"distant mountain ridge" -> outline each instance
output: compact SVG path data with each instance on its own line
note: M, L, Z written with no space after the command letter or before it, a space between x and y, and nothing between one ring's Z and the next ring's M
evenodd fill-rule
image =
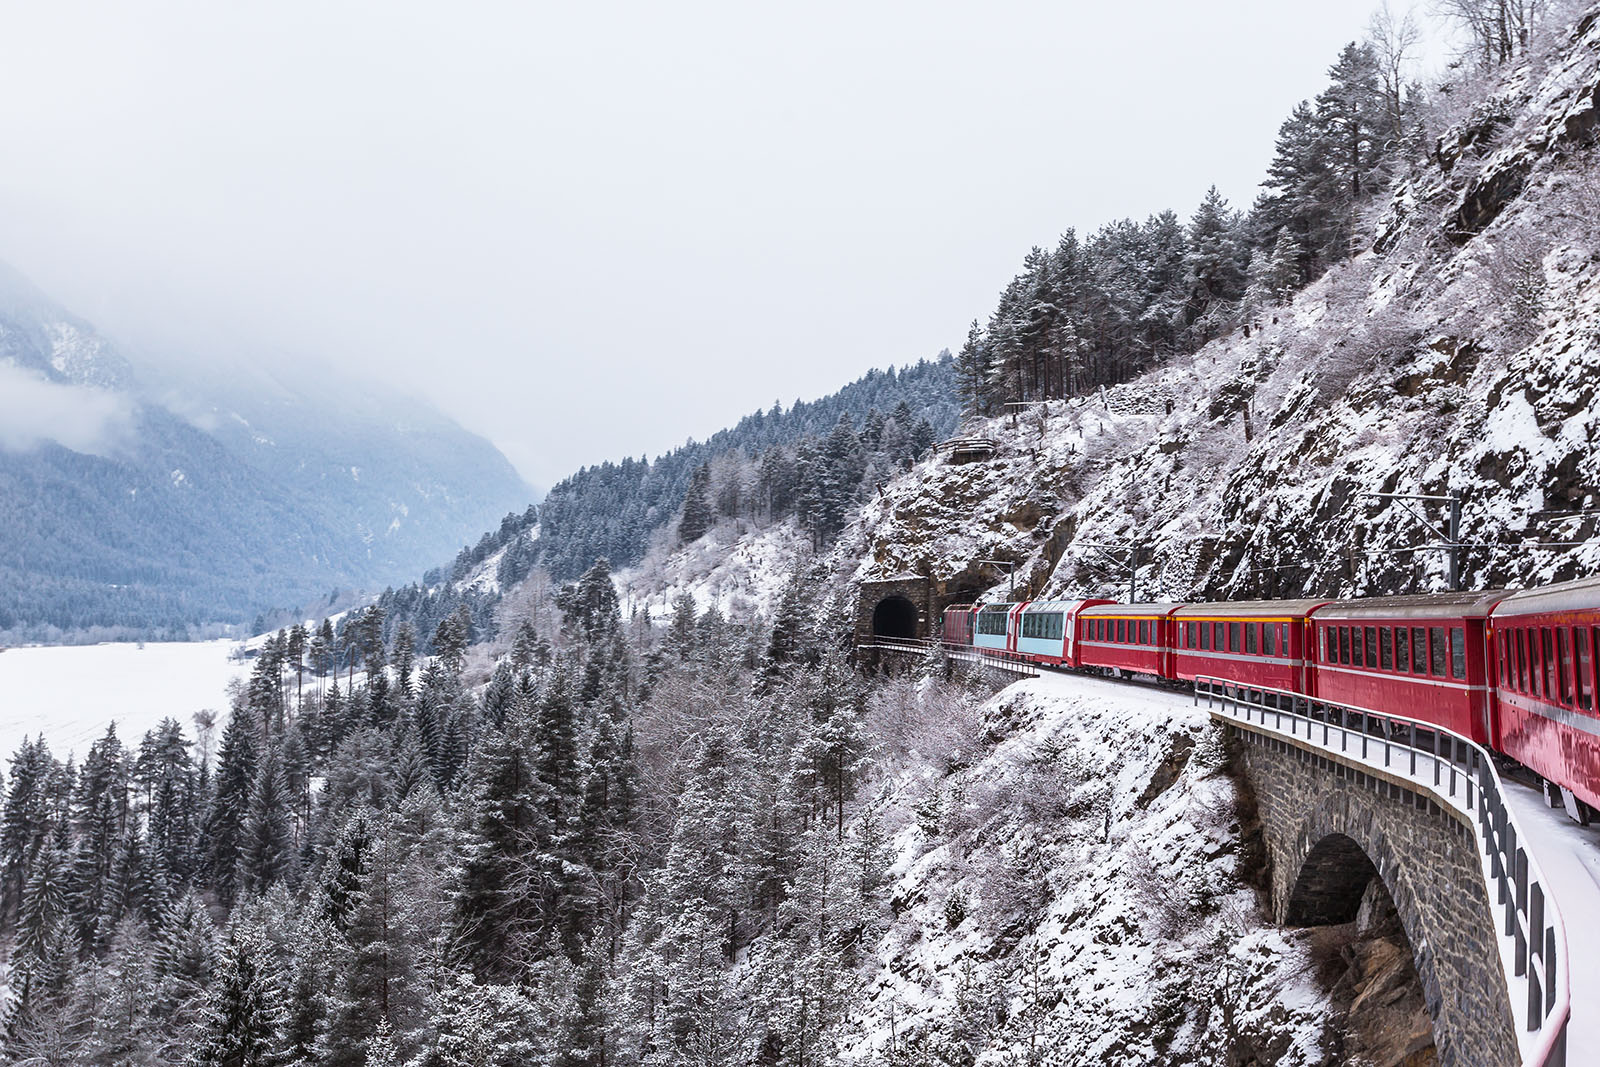
M90 325L53 302L14 271L0 264L0 390L47 390L53 410L114 406L119 413L115 431L91 448L64 436L41 417L36 443L20 446L0 434L0 642L115 636L187 636L213 623L243 623L264 609L322 598L334 587L380 588L446 558L507 512L524 510L533 493L494 446L420 402L372 386L320 381L316 395L257 370L223 369L207 374L136 365Z

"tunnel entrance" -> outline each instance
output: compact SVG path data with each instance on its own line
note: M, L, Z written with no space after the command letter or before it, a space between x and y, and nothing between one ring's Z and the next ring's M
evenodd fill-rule
M874 609L872 617L872 632L874 636L910 640L918 638L918 612L916 606L908 599L898 596L889 596L878 602Z

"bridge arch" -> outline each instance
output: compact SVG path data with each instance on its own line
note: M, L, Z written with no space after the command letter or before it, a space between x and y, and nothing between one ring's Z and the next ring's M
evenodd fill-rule
M873 636L909 640L919 637L919 613L915 603L903 596L891 595L883 598L874 606L871 627Z
M1508 1067L1521 1061L1493 930L1483 920L1494 914L1483 881L1476 836L1465 822L1394 781L1339 765L1301 747L1246 733L1235 751L1257 806L1268 864L1270 901L1275 920L1287 926L1342 925L1355 919L1374 879L1388 895L1409 946L1433 1029L1435 1048L1443 1067Z

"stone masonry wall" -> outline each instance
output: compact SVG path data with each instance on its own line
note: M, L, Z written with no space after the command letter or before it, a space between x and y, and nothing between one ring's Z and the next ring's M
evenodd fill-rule
M1318 915L1333 897L1350 892L1352 857L1358 869L1366 869L1335 834L1349 838L1366 854L1392 897L1410 941L1433 1024L1436 1047L1443 1067L1510 1067L1520 1062L1514 1024L1494 932L1495 918L1483 880L1475 831L1454 814L1394 781L1368 774L1313 750L1230 726L1236 762L1254 788L1271 872L1271 902L1279 923Z

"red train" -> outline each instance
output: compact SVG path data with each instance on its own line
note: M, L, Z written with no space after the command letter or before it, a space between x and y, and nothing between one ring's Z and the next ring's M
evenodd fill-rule
M1178 683L1204 676L1302 693L1345 704L1437 723L1517 761L1561 789L1569 813L1587 822L1600 802L1600 577L1518 592L1457 593L1344 600L1298 600L1184 604L1119 604L1104 600L1050 601L955 606L944 612L943 642L948 646L1003 650L1052 666L1146 675Z

